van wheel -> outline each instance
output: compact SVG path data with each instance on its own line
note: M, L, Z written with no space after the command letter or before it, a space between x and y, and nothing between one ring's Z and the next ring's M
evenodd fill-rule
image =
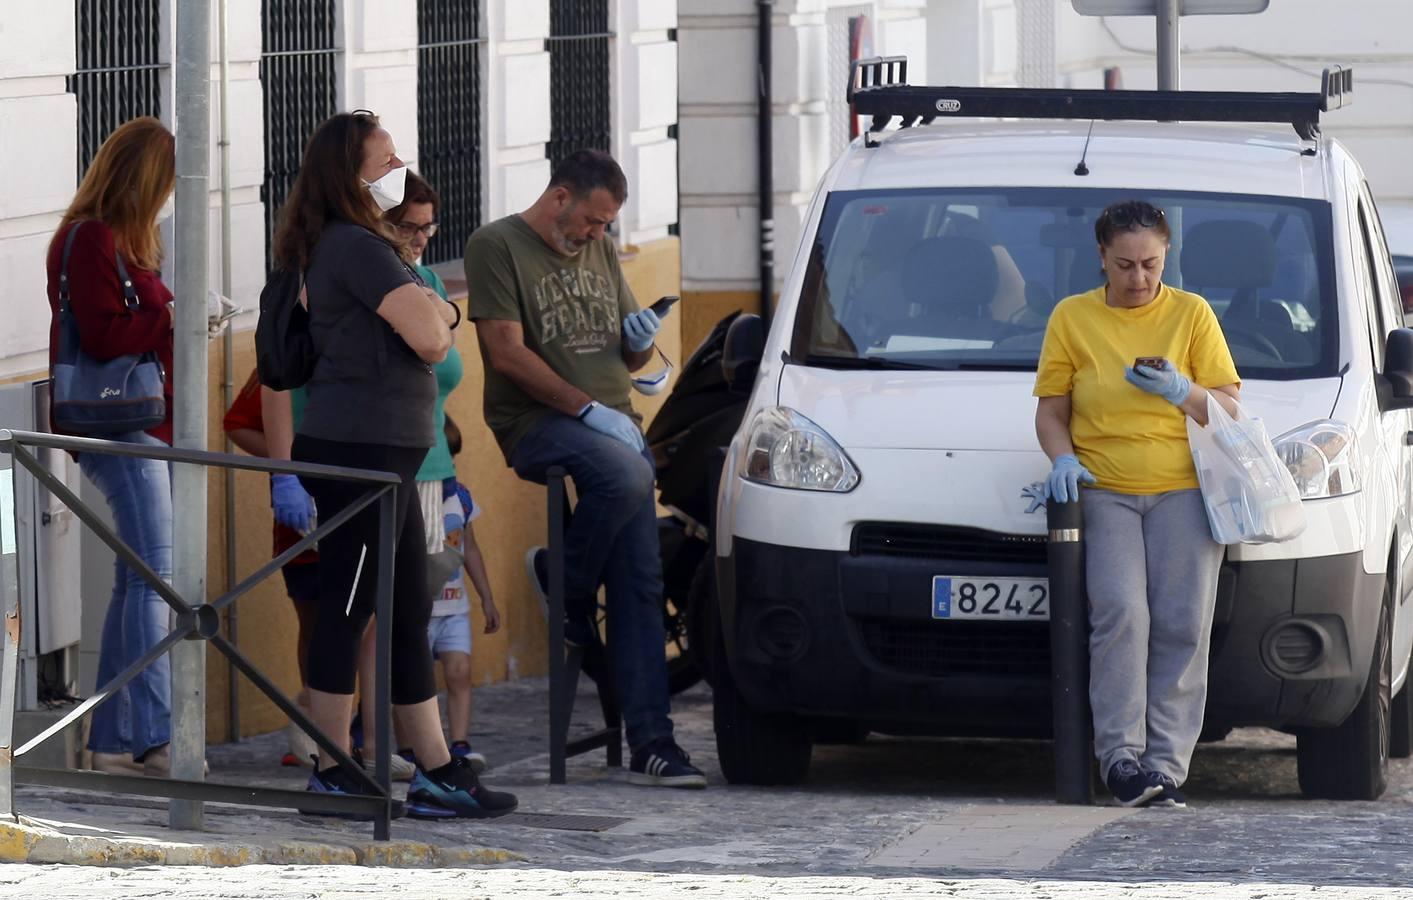
M726 780L731 784L770 785L794 785L804 781L808 773L813 744L804 723L791 714L763 712L752 708L736 687L729 668L715 604L712 608L717 627L712 663L709 668L713 694L713 719L719 763Z
M1413 756L1413 669L1410 669L1403 688L1392 700L1391 715L1390 758L1403 759Z
M1345 722L1338 727L1302 730L1297 736L1297 766L1299 783L1303 793L1310 798L1345 800L1376 800L1386 790L1391 731L1391 625L1389 591L1386 587L1369 675L1363 697Z

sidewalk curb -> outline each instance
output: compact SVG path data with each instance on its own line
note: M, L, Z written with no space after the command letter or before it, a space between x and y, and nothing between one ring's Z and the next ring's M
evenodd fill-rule
M413 840L334 842L327 843L304 840L212 840L211 833L173 833L173 840L69 834L22 816L18 823L0 822L0 863L15 863L114 866L176 865L220 867L259 864L286 865L353 865L395 867L462 867L524 861L521 854L493 848L441 846Z

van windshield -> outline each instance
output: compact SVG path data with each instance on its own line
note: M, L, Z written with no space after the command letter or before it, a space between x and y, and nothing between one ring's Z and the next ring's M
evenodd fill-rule
M1336 309L1331 250L1331 211L1327 201L1225 194L1029 188L1025 189L919 189L833 193L828 199L806 272L792 340L791 356L802 364L841 368L1035 370L1049 314L1059 300L1103 284L1092 223L1105 206L1120 199L1144 199L1164 209L1174 234L1163 281L1204 296L1216 313L1243 378L1284 380L1333 375L1337 369Z

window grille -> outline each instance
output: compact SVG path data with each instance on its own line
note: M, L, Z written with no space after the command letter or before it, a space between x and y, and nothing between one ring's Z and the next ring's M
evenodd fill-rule
M262 54L260 70L263 91L265 167L261 196L265 208L267 269L271 263L271 243L279 212L298 172L305 146L315 127L337 111L336 98L337 83L336 0L262 0Z
M574 151L589 148L607 151L611 149L610 64L610 41L613 36L608 27L608 0L550 0L550 38L545 41L551 64L551 139L547 146L547 155L553 167Z
M441 196L438 234L430 241L423 262L429 264L460 259L469 236L481 223L482 179L480 148L481 99L480 54L484 40L480 35L479 0L418 0L418 170Z
M164 71L169 67L160 59L162 0L75 0L77 71L66 79L66 90L76 96L78 111L78 141L77 172L80 180L104 140L119 124L142 115L160 116Z

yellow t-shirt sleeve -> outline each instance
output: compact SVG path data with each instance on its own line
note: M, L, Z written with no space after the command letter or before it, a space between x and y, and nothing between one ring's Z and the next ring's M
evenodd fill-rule
M1068 312L1064 303L1054 309L1048 323L1037 368L1034 396L1039 397L1068 396L1073 390L1076 366L1069 348Z
M1194 381L1202 387L1213 388L1240 383L1240 379L1220 325L1210 306L1204 301L1198 304L1198 314L1193 333L1190 358Z

